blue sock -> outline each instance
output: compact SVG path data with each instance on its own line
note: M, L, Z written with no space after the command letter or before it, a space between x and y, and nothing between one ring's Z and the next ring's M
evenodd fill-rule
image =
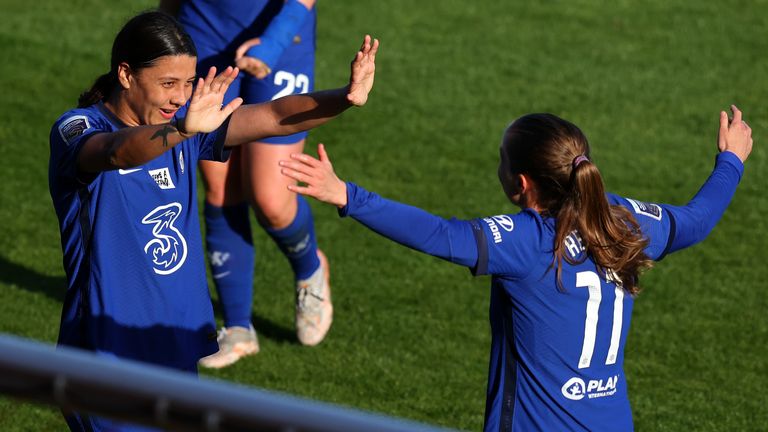
M252 297L255 252L252 241L249 213L249 206L246 202L233 206L217 207L206 202L204 211L206 226L206 244L214 282L223 308L225 327L238 326L248 328L251 323Z
M316 271L320 264L317 254L317 246L311 209L307 201L303 197L297 196L297 212L293 222L283 229L275 229L264 226L267 233L271 236L290 263L296 279L306 279Z

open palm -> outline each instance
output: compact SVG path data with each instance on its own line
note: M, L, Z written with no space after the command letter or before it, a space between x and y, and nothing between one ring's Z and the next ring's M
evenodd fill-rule
M356 106L363 106L367 101L368 95L373 86L375 71L375 58L380 42L376 39L371 40L371 35L366 35L360 49L357 53L351 64L351 72L347 100L352 104Z
M216 67L211 67L206 78L200 78L192 95L184 123L185 132L190 134L211 132L219 127L229 115L243 103L242 98L236 98L225 106L222 105L226 91L239 72L238 68L229 67L216 77Z

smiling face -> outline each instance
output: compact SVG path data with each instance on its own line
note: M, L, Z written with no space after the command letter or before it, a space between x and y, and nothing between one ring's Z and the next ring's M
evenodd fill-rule
M118 76L123 89L121 95L129 111L119 117L130 126L139 125L154 125L168 123L179 109L184 105L191 96L196 74L196 57L187 55L160 56L151 66L135 70L131 69L127 64L123 63L119 66Z

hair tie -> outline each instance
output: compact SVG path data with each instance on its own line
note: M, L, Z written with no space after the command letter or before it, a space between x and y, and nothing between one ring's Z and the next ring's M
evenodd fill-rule
M575 158L574 159L572 163L574 169L578 167L578 165L582 163L583 162L589 162L589 159L583 154L581 155L580 155Z

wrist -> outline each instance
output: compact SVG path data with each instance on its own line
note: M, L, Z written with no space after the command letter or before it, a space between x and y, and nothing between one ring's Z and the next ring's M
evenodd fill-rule
M348 201L347 190L347 186L346 182L339 180L340 185L339 187L339 191L337 195L336 205L340 210L347 206Z
M186 125L186 117L179 118L174 116L174 120L170 124L175 128L177 133L184 139L190 138L196 134L196 132L191 132L187 130Z
M311 12L308 8L296 0L288 0L283 5L280 11L272 20L262 35L260 36L261 44L253 46L247 51L247 55L253 57L257 58L263 62L272 70L285 49L294 43L294 39L301 29L305 21Z

